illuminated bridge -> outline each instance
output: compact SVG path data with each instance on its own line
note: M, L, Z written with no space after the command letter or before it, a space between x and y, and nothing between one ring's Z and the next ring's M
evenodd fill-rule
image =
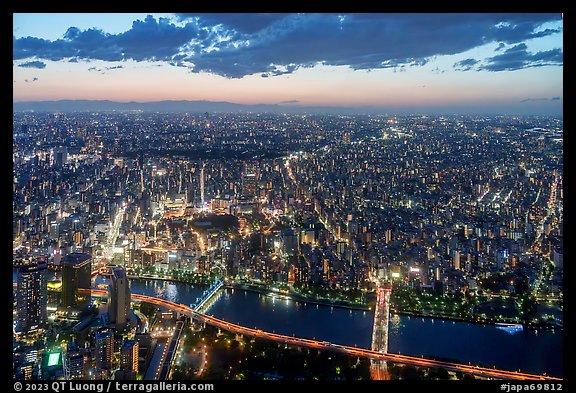
M272 333L235 324L194 311L191 307L162 299L138 294L131 294L132 300L146 302L165 307L169 309L189 316L200 322L208 324L236 333L288 344L318 349L325 349L345 353L350 355L366 357L376 360L390 361L395 363L406 364L422 367L436 367L445 369L449 371L467 373L485 378L527 380L562 380L561 378L495 369L416 357L390 353L384 353L370 349L366 349L350 346L333 344L325 341L320 341L301 338ZM92 296L105 297L109 294L106 290L92 289Z
M190 306L195 310L200 311L202 308L207 302L214 295L219 291L223 284L222 280L217 280L215 283L210 286L210 288L205 291L204 292L202 297L197 298L197 302Z
M381 283L378 279L376 288L377 298L375 309L371 350L385 354L388 352L388 340L390 300L392 288L389 283ZM371 375L373 380L382 380L389 379L389 375L387 371L387 365L385 360L371 359Z

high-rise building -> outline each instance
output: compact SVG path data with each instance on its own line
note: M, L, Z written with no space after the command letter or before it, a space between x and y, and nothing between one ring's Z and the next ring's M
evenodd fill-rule
M47 301L47 291L46 264L41 263L37 264L24 266L19 269L17 279L17 291L16 295L17 301L17 310L16 331L23 333L38 329L45 324L47 317L46 307Z
M26 362L19 366L19 369L17 375L17 379L27 380L31 380L33 379L34 367L34 363L30 362Z
M309 229L302 231L301 240L303 244L313 244L314 242L315 233L313 229Z
M385 240L386 244L390 243L392 239L392 233L391 229L387 229L385 233Z
M453 265L454 269L459 270L461 269L461 255L460 251L456 250L454 250L453 253Z
M337 246L337 252L341 257L345 254L346 250L346 242L342 241L338 241Z
M552 254L552 259L554 263L555 268L558 269L563 269L563 248L554 248Z
M110 370L112 366L112 362L114 343L114 336L113 332L109 331L105 331L97 334L95 338L96 356L96 367L99 369L106 369Z
M80 352L76 343L69 343L68 346L67 352L63 359L64 363L64 370L66 380L77 379L83 379L84 358L83 354Z
M60 225L56 222L52 222L50 225L49 230L49 235L51 240L55 240L58 239L59 233L59 229Z
M281 232L280 238L282 247L281 248L282 252L287 255L296 255L298 251L298 238L292 229L288 229Z
M112 270L112 274L108 288L108 314L111 323L121 325L130 321L130 304L131 294L127 277L124 269L120 267L114 267Z
M60 147L54 150L54 162L55 166L60 167L64 166L67 162L68 155L67 148L67 147L63 146L65 147Z
M258 179L257 166L250 164L246 164L245 170L242 177L242 195L246 197L252 197L256 196Z
M138 361L139 345L138 341L134 340L125 340L122 345L121 350L121 355L120 366L121 370L138 372Z
M342 143L346 145L349 145L351 142L351 133L349 132L344 132L342 136Z
M79 253L71 253L64 257L62 263L62 293L61 304L66 307L77 307L81 308L90 304L91 296L91 265L92 259L89 254Z
M42 379L48 379L52 380L59 379L63 379L65 374L64 370L61 351L55 348L51 351L45 350L42 356L42 363L40 369L41 369Z

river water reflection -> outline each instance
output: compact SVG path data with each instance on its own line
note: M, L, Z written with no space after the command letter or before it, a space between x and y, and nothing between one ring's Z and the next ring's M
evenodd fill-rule
M389 351L416 356L435 356L467 363L477 364L511 370L521 369L526 372L563 376L563 333L559 331L508 331L492 326L402 315L392 315L390 320L389 341ZM221 319L246 326L288 335L323 340L335 343L369 348L372 334L373 312L306 303L243 290L225 289L217 301L206 312ZM130 282L132 292L161 298L178 303L192 304L207 287L201 285L146 279L137 279ZM98 277L97 283L106 283L105 279Z

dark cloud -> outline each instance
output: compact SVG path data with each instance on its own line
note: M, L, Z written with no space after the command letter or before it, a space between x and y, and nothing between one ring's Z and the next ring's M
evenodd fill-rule
M85 31L81 31L76 28L69 28L63 38L53 41L31 37L25 37L17 39L13 38L13 59L21 59L36 56L40 58L55 61L72 58L79 59L86 59L112 61L122 60L121 51L114 42L116 36L105 33L97 29L90 29Z
M467 71L471 69L475 65L479 63L479 60L474 59L470 58L467 58L454 64L454 69L463 71Z
M40 61L30 61L28 62L17 65L20 67L29 68L45 69L46 65L44 62Z
M191 14L182 13L177 15L178 19L182 21L193 19L198 19L200 23L210 26L215 25L222 25L235 30L240 33L253 34L290 15L285 13L257 13L253 14L239 13L213 13Z
M25 80L26 83L32 83L38 81L38 78L36 77L35 76L32 80L26 79Z
M187 67L193 72L208 72L231 78L240 78L247 75L258 74L265 77L289 74L300 68L312 67L318 64L347 66L355 70L390 68L399 71L423 65L436 56L457 54L491 42L500 42L499 50L506 45L516 45L501 54L490 58L483 69L494 71L516 69L541 65L562 65L562 53L557 49L531 54L519 50L517 45L528 39L556 34L559 30L541 28L545 22L562 20L560 14L231 14L178 14L179 25L167 19L149 16L142 20L136 20L128 31L112 35L97 29L82 30L71 26L61 39L52 41L33 37L13 38L13 56L15 60L32 58L54 60L161 61L174 66ZM477 64L466 64L467 59L453 65L467 71ZM508 53L516 47L516 53Z
M144 21L138 20L134 21L130 30L116 35L106 33L98 29L90 29L82 31L75 27L71 27L67 30L62 39L51 41L33 37L13 38L13 59L21 59L33 56L56 61L71 58L76 61L80 59L93 60L116 61L127 59L138 61L169 60L180 52L181 47L197 37L198 30L194 23L188 23L183 26L177 26L164 18L156 19L149 15Z
M188 23L182 27L177 26L171 23L165 18L156 19L149 15L144 21L134 21L131 29L115 37L114 43L120 48L123 57L138 61L149 60L169 60L180 52L180 48L198 36L198 29L195 23Z
M562 50L558 48L546 51L542 51L534 53L528 53L526 44L521 43L506 50L501 54L487 59L487 64L481 66L480 70L497 71L510 71L533 67L538 67L550 65L559 66L563 64L563 54Z
M298 100L287 100L285 101L281 101L280 104L293 104L301 102Z
M551 100L554 101L560 100L560 97L556 96L557 97L552 97Z

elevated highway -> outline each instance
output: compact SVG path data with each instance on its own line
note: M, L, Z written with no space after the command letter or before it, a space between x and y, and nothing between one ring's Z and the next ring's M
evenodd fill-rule
M467 373L485 378L523 380L561 380L563 379L548 376L496 369L423 358L392 353L384 353L370 349L335 344L324 341L320 341L283 335L246 327L232 323L210 316L195 311L189 306L172 302L166 300L139 294L132 294L132 300L146 302L170 309L188 316L200 322L208 324L236 333L283 343L312 348L330 350L357 356L365 357L376 360L390 361L396 363L413 365L419 367L436 367L455 372ZM106 297L108 291L97 289L92 289L92 296Z

